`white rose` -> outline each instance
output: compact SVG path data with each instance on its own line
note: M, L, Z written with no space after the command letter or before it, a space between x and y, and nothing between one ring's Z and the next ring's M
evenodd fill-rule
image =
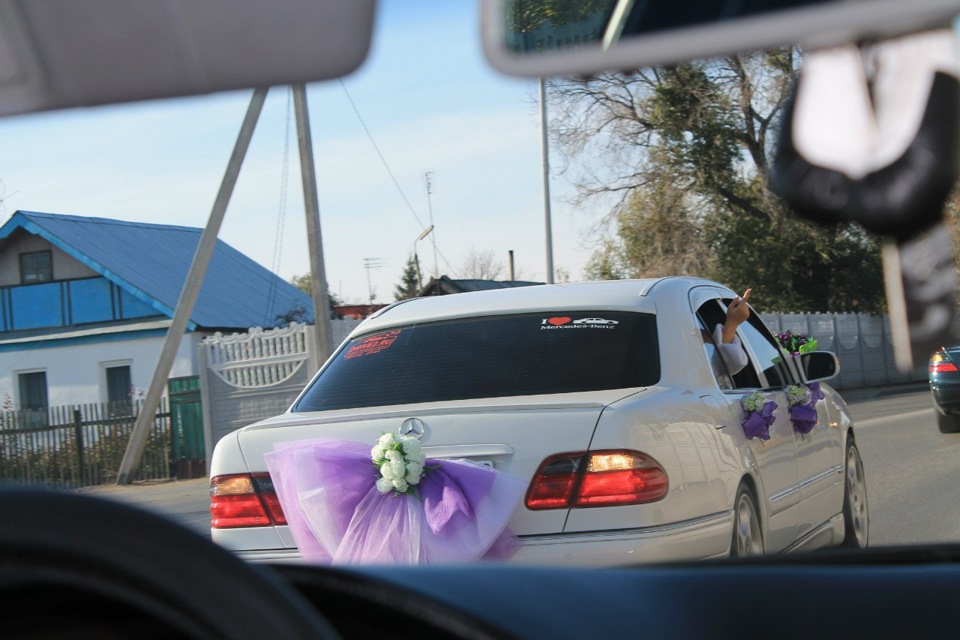
M380 474L384 477L392 479L394 476L392 468L389 463L385 463L380 466Z
M398 478L393 480L393 487L397 492L403 493L407 491L408 487L408 483L402 478Z
M400 440L404 451L406 454L411 455L419 454L421 447L421 442L417 438L410 436L403 436Z
M387 463L391 469L391 473L392 477L397 478L404 478L406 474L406 468L404 463L402 459L400 460L392 460Z
M386 451L384 455L385 459L391 462L398 461L402 461L402 454L396 450L391 449Z
M389 493L394 490L393 482L389 478L384 477L377 479L376 485L378 490L383 494Z
M418 484L420 480L422 471L422 466L414 462L408 462L406 466L406 480L411 484Z
M383 449L387 449L394 444L395 440L393 434L389 433L385 433L379 438L378 443Z
M382 447L378 444L371 449L371 457L373 461L379 463L384 457L384 451Z

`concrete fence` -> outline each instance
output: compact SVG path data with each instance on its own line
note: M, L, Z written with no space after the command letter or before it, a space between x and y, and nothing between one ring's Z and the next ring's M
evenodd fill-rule
M927 381L927 353L916 356L915 368L908 372L899 372L895 363L887 316L847 313L840 314L760 313L764 321L772 331L794 331L818 340L818 349L835 352L840 362L840 373L830 383L834 388L847 389Z

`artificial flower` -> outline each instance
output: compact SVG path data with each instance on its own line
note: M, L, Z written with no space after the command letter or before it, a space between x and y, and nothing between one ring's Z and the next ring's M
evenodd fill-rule
M371 459L378 470L379 476L376 482L377 489L384 494L392 492L398 495L413 493L423 476L425 459L421 449L419 440L410 436L396 436L390 433L385 433L378 439L377 443L371 450Z
M817 350L818 346L816 339L812 339L802 334L788 330L789 331L779 332L775 334L776 339L785 351L794 355L805 353Z
M740 400L746 416L742 422L745 435L749 438L758 438L762 440L770 440L769 428L775 420L774 412L778 405L774 402L767 400L762 392L757 391L746 395Z
M790 385L785 389L790 407L806 404L810 401L810 393L804 386L798 385Z
M765 401L765 397L762 392L756 391L744 396L741 401L745 410L749 412L756 412L761 410Z

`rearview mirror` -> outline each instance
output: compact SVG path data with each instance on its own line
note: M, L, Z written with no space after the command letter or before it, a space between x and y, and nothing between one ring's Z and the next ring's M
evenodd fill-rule
M0 115L61 108L206 93L234 89L303 83L342 76L355 69L366 58L371 37L375 0L201 0L0 0Z
M960 11L960 0L868 0L846 1L820 0L484 0L481 15L484 48L491 65L506 73L524 76L545 76L585 74L683 62L687 60L787 45L810 47L828 46L868 38L906 33L944 24Z
M825 351L812 351L814 352L803 353L798 356L801 368L805 375L807 382L822 381L828 380L836 376L839 371L839 365L837 357L834 353Z

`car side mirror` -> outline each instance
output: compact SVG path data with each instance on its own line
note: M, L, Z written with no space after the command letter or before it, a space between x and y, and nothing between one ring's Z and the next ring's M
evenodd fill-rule
M798 356L800 366L808 382L821 381L829 380L837 375L839 371L839 363L835 354L827 351L815 351L813 352L803 353Z

